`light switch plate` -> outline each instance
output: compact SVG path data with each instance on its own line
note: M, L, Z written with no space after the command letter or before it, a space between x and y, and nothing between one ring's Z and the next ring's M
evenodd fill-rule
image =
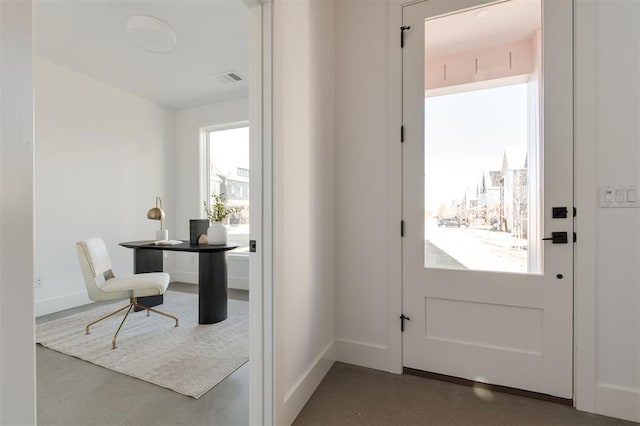
M621 184L616 185L598 185L598 206L605 208L635 208L640 207L640 203L638 202L637 185Z

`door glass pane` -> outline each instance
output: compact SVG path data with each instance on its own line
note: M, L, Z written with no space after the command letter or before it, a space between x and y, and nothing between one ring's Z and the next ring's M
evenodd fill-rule
M541 2L534 0L513 0L425 21L425 195L425 268L461 269L524 273L540 273L542 268L540 236L541 225L540 204L541 194L539 158L540 152L540 79Z
M232 129L209 132L208 136L210 157L209 162L209 186L211 194L223 195L226 200L226 205L234 210L228 215L224 222L228 227L228 243L235 243L240 246L232 252L249 252L249 127L241 127Z

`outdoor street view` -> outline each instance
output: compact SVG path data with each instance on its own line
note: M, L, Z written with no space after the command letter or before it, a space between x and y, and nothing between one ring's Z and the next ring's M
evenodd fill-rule
M212 194L224 194L227 206L236 209L235 213L231 214L226 220L228 232L228 243L235 243L240 246L232 252L249 252L249 127L240 127L209 132L210 172L210 179L209 186Z
M425 98L425 268L485 270L522 273L533 272L529 266L528 234L529 235L531 184L528 162L528 142L529 134L527 118L529 103L526 83Z

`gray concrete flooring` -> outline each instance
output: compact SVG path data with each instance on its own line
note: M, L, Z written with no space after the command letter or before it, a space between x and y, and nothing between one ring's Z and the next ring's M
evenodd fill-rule
M293 424L296 425L439 425L573 425L596 426L631 425L635 423L579 412L570 407L512 395L489 391L408 375L397 375L336 362ZM100 426L123 425L248 425L249 387L249 367L247 363L198 400L36 345L38 425L95 425ZM38 323L67 315L88 308L81 307L39 318ZM172 282L170 289L197 293L197 286ZM229 297L248 300L248 292L231 291Z
M636 423L576 411L573 407L507 394L477 389L470 387L409 375L397 375L336 362L294 422L297 426L310 425L436 425L440 426L461 425L569 425L591 426L632 425Z
M115 372L79 359L36 345L37 405L38 424L55 426L88 425L105 426L122 425L247 425L249 417L249 363L246 364L197 400L147 382ZM37 318L37 324L91 308L84 306ZM172 282L169 288L173 290L197 293L197 285ZM248 301L248 292L230 289L229 297ZM144 357L144 347L140 354Z

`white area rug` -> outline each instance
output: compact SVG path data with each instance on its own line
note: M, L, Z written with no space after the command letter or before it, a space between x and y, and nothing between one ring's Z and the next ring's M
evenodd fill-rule
M248 361L249 345L249 302L228 299L228 319L216 324L198 325L198 295L168 291L165 295L163 304L156 308L179 317L179 327L174 327L175 320L152 313L148 318L145 311L131 312L117 338L118 349L111 350L111 339L124 315L124 311L92 326L89 335L85 334L85 325L127 304L126 300L99 307L41 324L36 326L36 342L46 347L90 362L121 373L138 378L195 398L199 398L218 383Z

